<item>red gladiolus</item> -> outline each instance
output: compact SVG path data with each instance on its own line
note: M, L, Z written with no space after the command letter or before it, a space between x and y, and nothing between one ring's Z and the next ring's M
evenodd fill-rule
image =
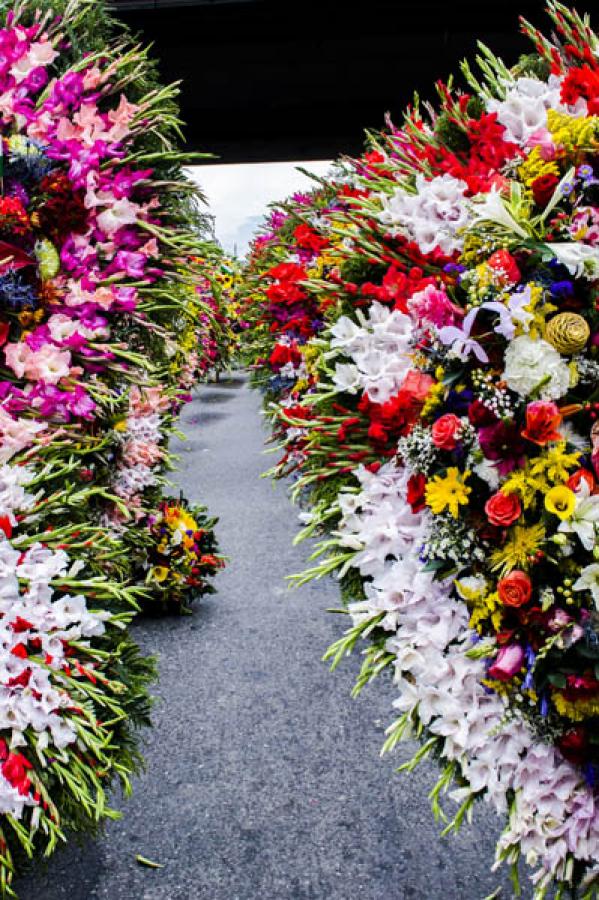
M552 441L559 441L562 437L558 429L562 421L562 417L555 403L548 401L536 401L527 405L526 414L526 428L520 433L528 440L542 446Z
M293 233L295 239L298 246L302 249L310 251L315 254L319 252L330 243L327 239L321 237L309 226L305 224L300 224L295 229Z
M522 606L529 602L532 594L532 585L529 577L525 572L516 569L500 580L498 584L498 592L500 601L506 606L517 608Z
M33 768L32 764L20 753L11 752L2 765L2 773L12 787L16 788L20 794L24 796L28 794L31 786L31 782L27 775L27 771Z
M522 510L519 498L514 494L507 494L500 491L490 497L485 505L485 509L489 522L496 526L507 527L517 520L521 514Z
M10 539L13 531L12 524L9 517L1 514L0 519L0 528L5 534L6 538Z

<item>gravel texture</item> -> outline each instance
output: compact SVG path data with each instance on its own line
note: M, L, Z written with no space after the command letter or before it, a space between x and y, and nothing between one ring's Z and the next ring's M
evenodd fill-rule
M182 426L189 439L177 448L182 460L177 480L191 499L204 501L218 517L221 546L231 563L218 580L219 593L196 606L192 617L142 620L134 631L147 652L160 655L160 680L155 689L154 729L146 735L147 772L137 780L131 801L114 800L125 816L108 826L102 839L68 847L53 858L45 871L37 869L17 884L21 900L323 900L481 900L505 880L490 872L499 820L483 806L476 809L475 828L464 827L459 836L441 839L425 797L434 783L435 767L426 763L410 776L394 774L394 767L409 756L410 746L381 761L379 754L386 726L393 720L393 686L387 678L366 689L356 701L349 696L360 658L350 659L331 676L320 659L327 646L340 635L347 620L324 611L339 604L338 590L332 579L289 593L284 576L303 569L307 547L292 547L297 521L284 487L260 478L273 459L263 455L264 432L259 412L259 397L250 391L242 375L234 374L199 390L184 414ZM162 864L164 869L147 869L134 861L137 853Z

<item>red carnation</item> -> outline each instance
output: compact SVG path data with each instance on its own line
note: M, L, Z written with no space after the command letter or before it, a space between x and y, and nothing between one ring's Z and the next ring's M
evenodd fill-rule
M407 488L407 501L410 505L413 513L415 514L421 511L425 506L425 499L426 477L421 473L411 475L408 481Z
M468 409L468 417L471 424L476 428L493 425L497 422L497 416L478 398L473 400Z

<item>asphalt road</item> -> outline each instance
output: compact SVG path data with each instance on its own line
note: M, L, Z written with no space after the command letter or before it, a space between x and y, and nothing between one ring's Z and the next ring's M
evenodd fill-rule
M424 765L411 776L394 774L394 768L408 756L409 748L382 760L378 757L385 727L392 719L393 685L383 681L366 689L356 701L349 694L360 660L353 658L331 675L319 657L340 634L346 619L324 612L339 603L336 586L331 580L288 593L283 577L304 567L306 547L291 547L297 521L284 488L259 477L272 460L262 454L264 435L258 400L240 376L230 376L219 384L201 388L182 419L188 442L176 448L182 457L178 482L192 499L205 501L220 520L221 545L232 561L218 580L219 593L196 606L193 617L144 620L136 626L136 636L147 652L160 655L160 681L156 688L155 728L146 737L147 772L136 781L134 798L122 804L124 818L108 826L104 838L68 847L53 858L45 871L38 869L17 884L21 900L379 900L483 900L501 881L490 870L499 822L483 805L477 810L474 829L466 826L457 838L440 839L426 796L434 782L435 767ZM163 864L163 869L146 869L135 862L136 853Z

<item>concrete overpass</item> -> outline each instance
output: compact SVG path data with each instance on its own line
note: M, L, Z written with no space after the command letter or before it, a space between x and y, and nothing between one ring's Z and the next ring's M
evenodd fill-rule
M458 72L458 61L475 53L477 37L483 40L510 63L529 45L517 33L519 12L546 28L542 0L502 3L458 3L417 0L363 0L358 6L339 0L292 2L265 0L116 0L114 4L123 20L155 45L165 80L183 79L182 109L187 126L187 140L193 149L217 153L222 162L323 158L359 152L365 127L379 127L387 110L399 120L399 114L416 90L424 97L433 97L433 81Z

